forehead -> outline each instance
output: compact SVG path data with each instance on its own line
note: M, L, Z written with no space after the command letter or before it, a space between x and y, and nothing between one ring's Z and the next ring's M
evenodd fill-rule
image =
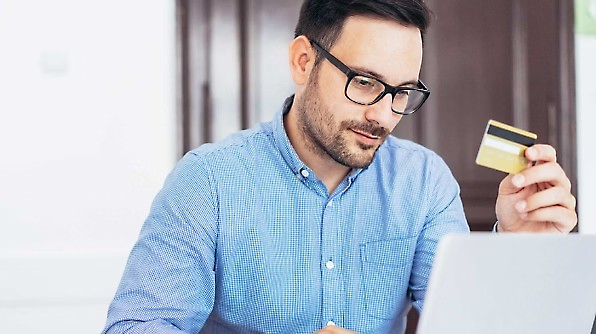
M383 19L360 16L354 16L347 19L340 35L330 51L337 57L353 69L381 75L381 79L396 85L402 82L417 79L419 74L422 60L422 41L419 29L413 26L406 26L394 21Z

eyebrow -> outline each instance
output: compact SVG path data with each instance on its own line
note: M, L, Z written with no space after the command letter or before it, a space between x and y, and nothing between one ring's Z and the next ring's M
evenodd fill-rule
M387 82L386 78L382 75L373 71L364 69L359 67L350 67L353 71L360 75L367 76L371 77L375 79L383 82L389 85ZM410 86L417 87L418 85L419 80L415 79L417 80L411 80L403 82L398 85L394 86L395 87L399 87Z

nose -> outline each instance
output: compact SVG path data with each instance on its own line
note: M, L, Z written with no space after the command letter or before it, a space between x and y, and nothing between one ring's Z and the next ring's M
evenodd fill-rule
M392 130L398 124L401 119L401 115L397 114L392 111L392 95L388 93L375 104L366 106L365 118L369 121L374 122L387 129Z

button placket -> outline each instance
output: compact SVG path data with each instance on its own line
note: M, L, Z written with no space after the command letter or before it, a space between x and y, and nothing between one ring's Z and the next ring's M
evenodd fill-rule
M338 223L338 219L341 219L338 213L337 196L333 196L324 203L322 218L322 242L321 265L323 277L323 320L335 325L336 319L341 316L340 309L342 295L341 274L338 270L341 264L341 248L338 244L342 241L339 238L341 233L337 230L342 226Z

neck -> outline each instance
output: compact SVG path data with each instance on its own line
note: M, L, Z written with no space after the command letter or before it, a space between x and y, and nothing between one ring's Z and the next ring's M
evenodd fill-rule
M311 139L307 137L299 127L296 118L296 112L292 110L294 106L284 117L284 126L290 142L300 159L310 168L314 171L316 175L323 183L326 187L329 194L333 193L338 186L345 178L352 169L337 162L322 150L314 150L311 148L314 144Z

